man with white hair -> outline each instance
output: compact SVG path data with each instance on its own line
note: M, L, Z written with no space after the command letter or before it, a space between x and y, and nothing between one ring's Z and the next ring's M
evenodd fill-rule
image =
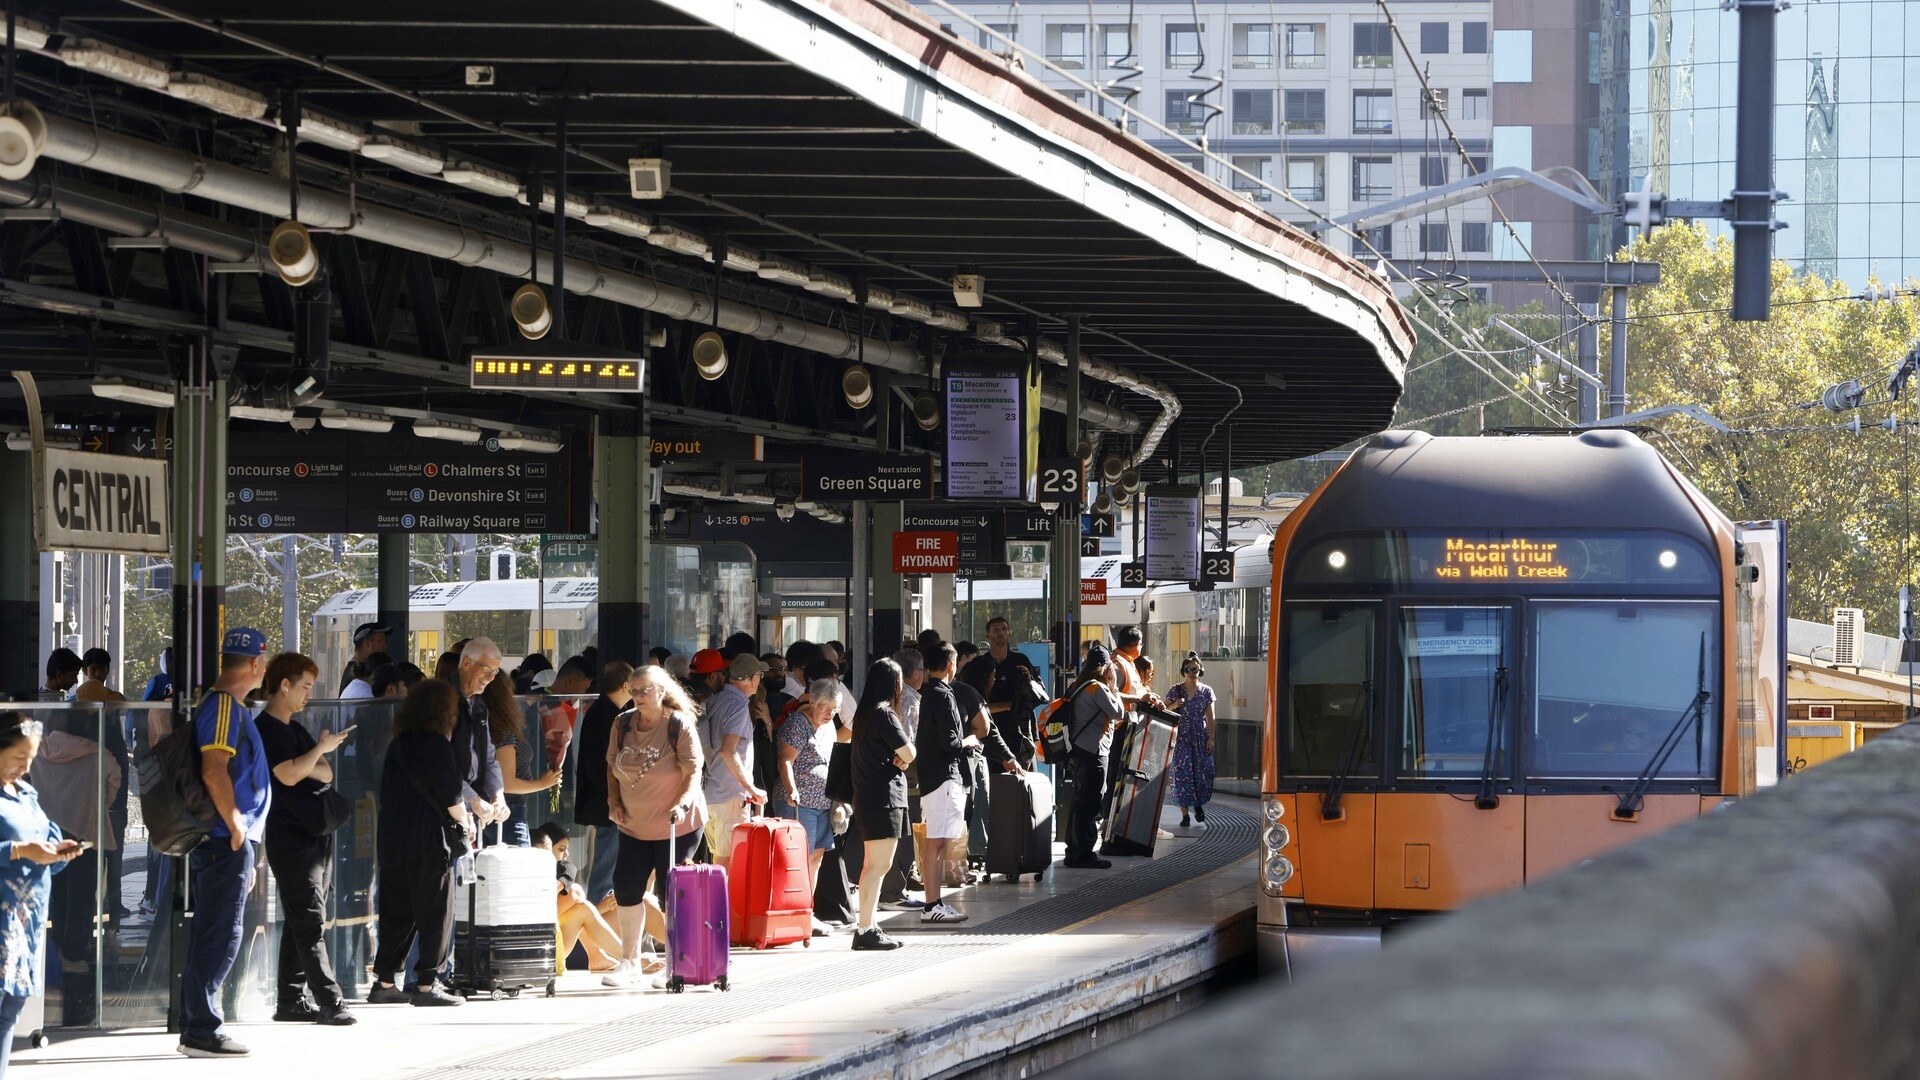
M451 737L456 762L461 765L463 773L463 796L481 826L506 820L508 815L501 769L497 761L489 729L489 713L480 695L501 672L502 652L490 638L478 637L469 641L462 651L457 671L460 705L457 723Z

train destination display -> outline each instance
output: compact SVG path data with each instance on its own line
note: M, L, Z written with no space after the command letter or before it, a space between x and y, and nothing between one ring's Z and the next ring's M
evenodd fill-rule
M1438 580L1568 580L1572 569L1562 561L1562 545L1554 541L1537 541L1525 538L1497 540L1475 540L1458 537L1445 537L1440 540L1439 558L1432 566L1433 577Z
M946 452L944 456L944 494L947 498L1033 501L1038 461L1038 385L1025 364L1000 359L971 361L949 357L944 367Z

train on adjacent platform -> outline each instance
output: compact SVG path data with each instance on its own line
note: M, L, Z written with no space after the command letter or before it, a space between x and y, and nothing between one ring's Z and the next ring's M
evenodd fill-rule
M1266 717L1263 730L1259 924L1263 959L1295 971L1357 942L1371 948L1393 923L1527 883L1771 784L1780 776L1785 732L1785 524L1733 522L1654 450L1628 431L1454 439L1393 430L1368 440L1282 523L1271 545Z

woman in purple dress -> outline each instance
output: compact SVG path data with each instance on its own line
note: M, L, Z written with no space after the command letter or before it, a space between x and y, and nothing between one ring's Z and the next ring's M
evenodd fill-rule
M1205 672L1196 653L1189 652L1180 666L1182 681L1171 690L1165 700L1169 709L1178 709L1180 718L1172 754L1171 779L1174 800L1182 810L1181 827L1190 827L1195 819L1204 826L1206 820L1204 805L1212 798L1215 776L1215 697L1213 689L1198 680Z

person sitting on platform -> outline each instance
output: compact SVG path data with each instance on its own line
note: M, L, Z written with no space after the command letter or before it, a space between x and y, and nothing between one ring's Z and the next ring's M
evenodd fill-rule
M560 934L559 955L564 957L570 954L577 943L583 944L588 958L588 972L610 972L617 966L621 945L619 934L607 921L605 912L588 901L585 890L578 882L578 870L570 858L570 839L564 826L549 820L532 831L533 847L553 852L556 860L556 917ZM650 975L664 965L656 959L642 970Z

